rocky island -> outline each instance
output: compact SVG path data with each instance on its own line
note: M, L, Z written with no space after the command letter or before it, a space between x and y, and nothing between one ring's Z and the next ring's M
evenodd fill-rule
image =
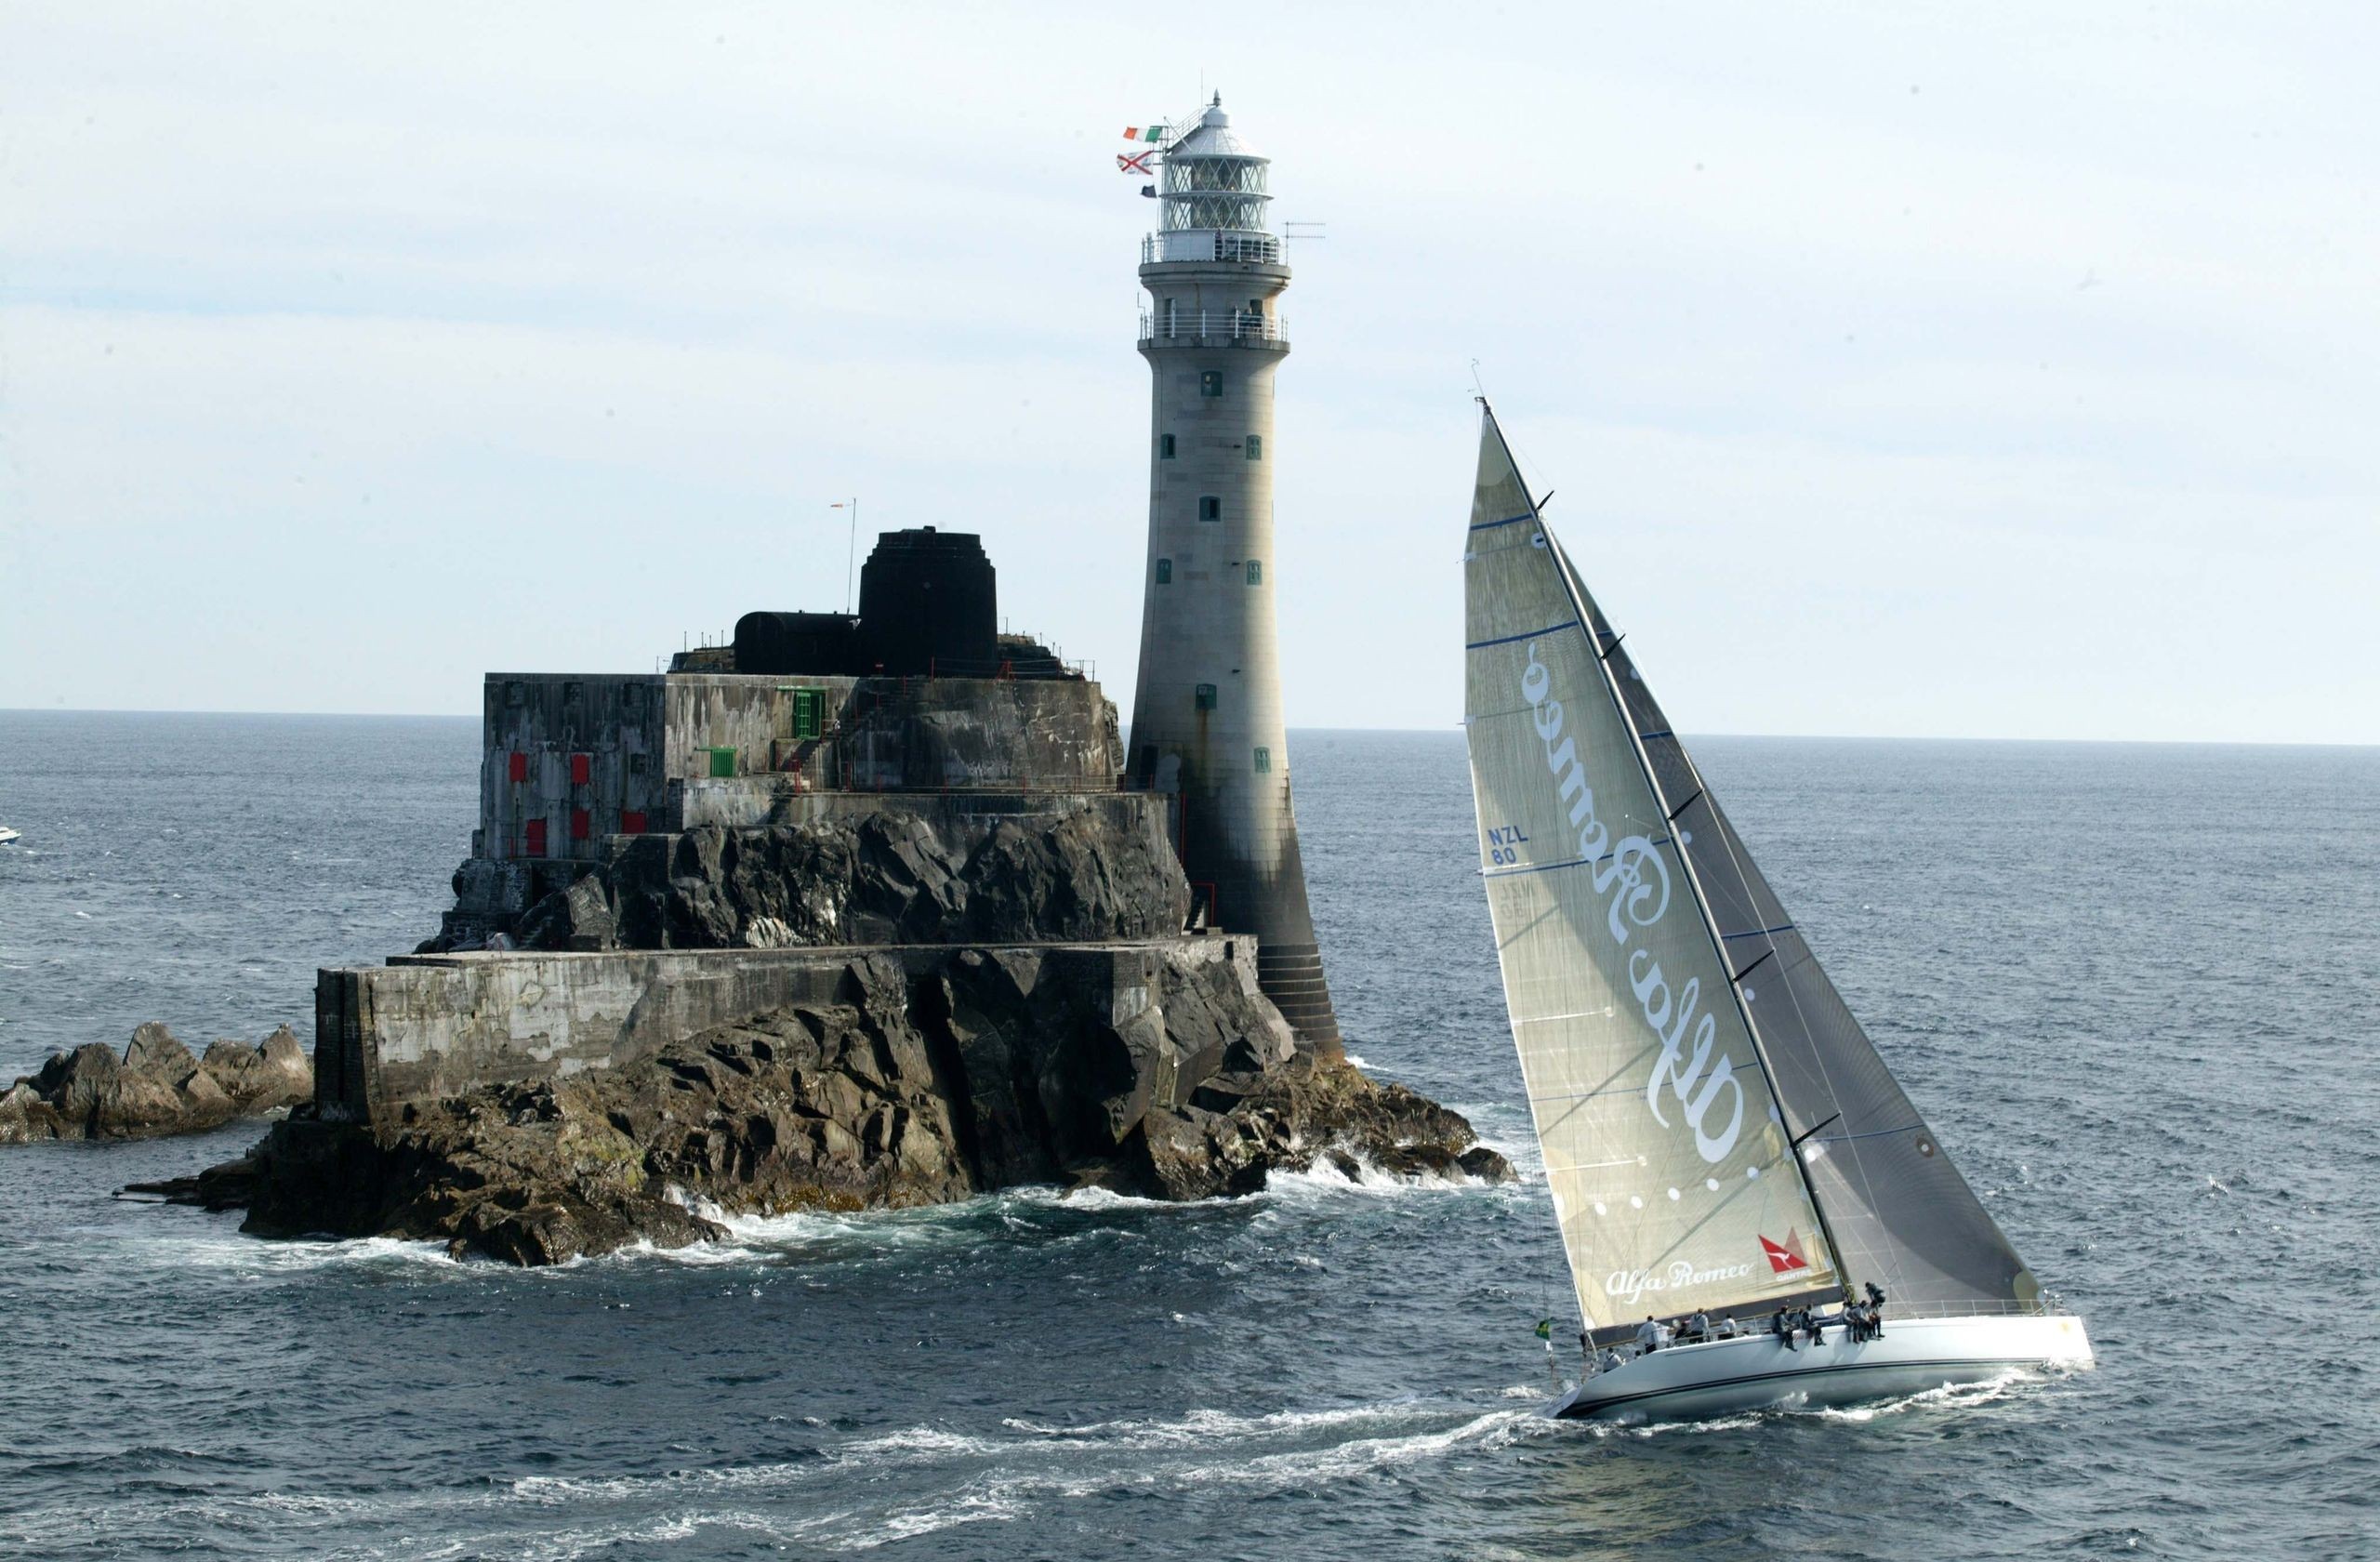
M1350 1173L1508 1179L1512 1171L1459 1115L1347 1063L1313 954L1276 962L1183 868L1177 795L1127 783L1114 706L1037 642L991 633L989 571L972 539L890 534L870 559L860 616L747 615L735 642L650 676L490 674L486 688L481 819L441 931L412 954L319 976L313 1095L243 1159L150 1191L247 1215L243 1229L264 1236L394 1236L523 1264L715 1238L725 1216L921 1205L1024 1184L1091 1186L1172 1201L1250 1193L1272 1172L1330 1161ZM952 612L919 616L870 605L919 599L981 603L955 644ZM1286 1019L1267 979L1289 987L1305 1027Z
M153 1022L139 1026L121 1057L105 1044L94 1043L53 1054L40 1070L0 1091L0 1145L64 1139L141 1139L205 1131L243 1117L262 1117L311 1100L311 1068L298 1039L285 1025L254 1046L220 1039L197 1056L165 1025Z

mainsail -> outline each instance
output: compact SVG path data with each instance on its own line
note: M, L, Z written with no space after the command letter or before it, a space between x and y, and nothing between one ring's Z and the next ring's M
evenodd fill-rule
M1648 1314L1738 1314L1834 1295L1854 1279L1884 1285L1897 1312L2032 1305L2032 1279L1895 1083L1760 874L1526 491L1491 413L1486 414L1467 552L1467 726L1486 880L1512 1022L1567 1258L1589 1328L1608 1338Z

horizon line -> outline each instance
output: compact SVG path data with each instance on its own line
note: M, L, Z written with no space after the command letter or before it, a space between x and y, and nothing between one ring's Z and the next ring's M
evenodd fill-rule
M1973 743L2116 746L2363 749L2380 748L2380 740L2202 737L2105 737L1919 733L1689 732L1686 735L1696 741L1727 739L1848 742ZM475 714L459 712L322 711L275 709L169 709L137 708L0 707L0 716L119 716L266 718L271 719L430 721L470 721L480 719ZM1414 735L1461 732L1460 721L1440 726L1355 727L1289 726L1290 733L1367 735Z

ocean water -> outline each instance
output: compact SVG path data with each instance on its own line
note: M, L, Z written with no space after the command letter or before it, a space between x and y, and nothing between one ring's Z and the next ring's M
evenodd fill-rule
M1629 1430L1543 1421L1547 1362L1531 1326L1560 1304L1561 1269L1540 1183L1499 1189L1300 1176L1249 1199L1177 1208L1026 1190L932 1211L743 1223L730 1246L521 1273L400 1243L263 1244L223 1218L112 1200L112 1188L234 1154L253 1128L178 1143L0 1150L0 1556L595 1558L872 1555L887 1558L2347 1557L2380 1555L2380 751L1714 739L1697 745L1707 773L1897 1070L2034 1268L2089 1320L2102 1365L1834 1413L1785 1411ZM432 928L469 828L476 739L471 721L0 714L0 819L26 834L0 854L0 1079L157 1017L194 1042L307 1022L313 968L403 949ZM1292 741L1316 915L1351 1045L1372 1070L1448 1100L1534 1172L1474 858L1459 736L1305 732Z

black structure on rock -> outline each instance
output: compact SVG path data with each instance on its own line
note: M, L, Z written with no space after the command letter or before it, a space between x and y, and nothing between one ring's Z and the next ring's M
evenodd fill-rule
M770 675L995 677L1006 660L998 633L996 572L975 534L942 532L932 526L880 534L861 572L858 615L755 611L740 618L734 633L733 671Z

